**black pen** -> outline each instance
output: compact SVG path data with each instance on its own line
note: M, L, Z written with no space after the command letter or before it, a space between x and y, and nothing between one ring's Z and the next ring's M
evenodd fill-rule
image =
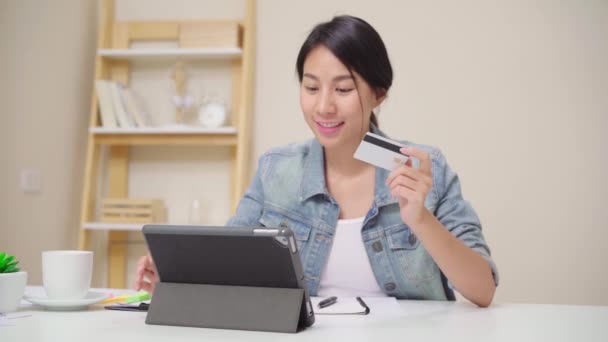
M318 303L319 308L324 308L334 304L337 302L337 298L336 296L332 296L323 300Z

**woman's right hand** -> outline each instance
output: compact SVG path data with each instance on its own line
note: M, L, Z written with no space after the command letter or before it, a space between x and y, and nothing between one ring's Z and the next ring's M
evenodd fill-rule
M134 288L138 291L144 290L151 294L154 292L155 283L159 282L159 278L158 273L151 256L147 255L140 258L138 262L134 285Z

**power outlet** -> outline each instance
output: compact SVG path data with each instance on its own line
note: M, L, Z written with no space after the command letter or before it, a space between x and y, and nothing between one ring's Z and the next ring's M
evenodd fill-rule
M23 192L28 193L40 193L42 185L41 174L40 170L36 169L22 169L20 176L20 186Z

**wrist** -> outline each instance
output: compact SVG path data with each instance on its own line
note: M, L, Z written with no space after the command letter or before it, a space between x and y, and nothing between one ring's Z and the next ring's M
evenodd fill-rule
M436 219L432 213L426 208L423 208L422 212L419 216L417 220L408 224L410 227L416 234L425 230L430 226L432 226L433 222L437 220Z

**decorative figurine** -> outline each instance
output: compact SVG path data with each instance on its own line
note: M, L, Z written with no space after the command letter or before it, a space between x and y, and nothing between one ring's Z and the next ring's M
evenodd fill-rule
M170 77L174 82L174 91L175 93L172 97L172 101L176 109L175 116L175 120L176 124L185 124L185 114L189 108L193 105L194 102L191 96L186 94L186 72L184 63L182 61L178 61L172 68L170 72Z

